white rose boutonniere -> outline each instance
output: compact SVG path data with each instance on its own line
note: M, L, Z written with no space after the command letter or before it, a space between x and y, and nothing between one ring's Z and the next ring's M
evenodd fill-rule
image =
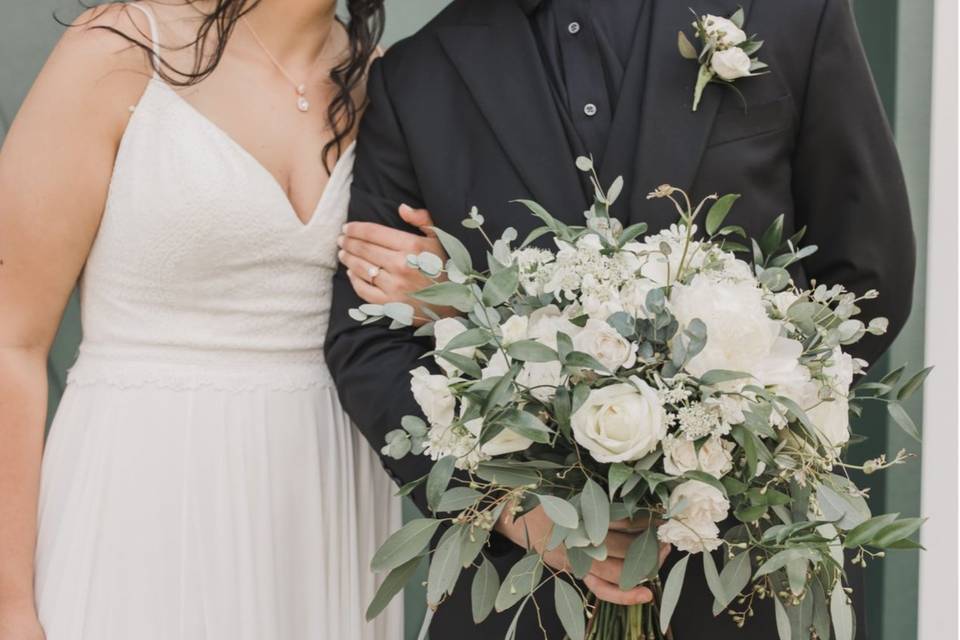
M694 93L693 110L697 111L705 86L712 82L733 87L737 79L765 74L768 65L753 56L764 44L754 36L748 36L743 29L744 13L742 7L729 18L720 17L708 14L700 16L694 11L696 19L693 24L696 39L702 43L702 47L699 51L683 31L678 33L678 43L680 54L685 58L698 61L700 65L697 81Z

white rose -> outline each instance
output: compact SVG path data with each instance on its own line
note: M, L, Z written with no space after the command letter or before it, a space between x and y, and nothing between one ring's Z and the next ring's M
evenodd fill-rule
M526 316L518 315L514 315L505 322L500 325L502 337L502 342L504 346L526 339L529 324L529 320Z
M636 362L636 355L637 345L627 340L609 324L603 320L590 319L573 340L575 350L583 352L592 356L607 368L611 372L615 372L622 367L630 369Z
M533 444L533 441L509 429L504 429L493 438L481 446L481 451L484 456L493 457L526 450ZM479 439L483 423L483 418L477 418L468 422L464 425L475 438Z
M529 317L527 337L536 340L549 347L555 349L557 345L557 333L562 332L574 339L580 328L573 324L565 314L555 305L548 305L532 312Z
M620 383L591 391L586 401L571 418L572 429L577 442L589 451L596 461L607 463L637 460L653 451L665 436L667 428L665 412L656 391L641 380L634 378L632 384Z
M710 474L719 479L731 471L733 465L732 454L734 447L734 443L718 437L711 437L702 444L697 454L700 470Z
M449 426L454 421L456 401L448 386L448 380L445 376L432 374L424 367L420 367L411 371L411 389L416 400L428 421L433 425L443 427Z
M437 350L443 350L450 341L454 338L468 329L458 320L454 318L444 318L434 323L434 335ZM436 361L448 374L453 374L459 370L448 361L437 356ZM463 348L455 349L453 353L471 358L475 355L475 347L465 347Z
M808 417L817 428L818 435L824 440L824 444L834 449L835 453L839 454L840 448L849 441L850 436L849 415L849 402L845 396L836 395L831 399L822 401L806 411Z
M747 39L745 32L729 19L712 15L706 15L703 21L708 36L714 39L720 44L730 46L734 46L745 42Z
M751 60L748 55L739 47L733 47L720 51L715 51L711 58L711 66L714 72L720 77L725 80L730 81L750 75Z
M797 341L781 336L782 323L769 317L759 287L748 281L718 281L704 274L697 274L689 284L674 286L670 298L670 307L681 326L687 326L694 319L700 319L707 327L707 342L703 350L687 363L686 370L694 376L701 376L709 370L720 369L748 373L754 378L736 381L737 388L750 384L795 386L804 384L809 378L809 371L798 362L804 346Z
M676 546L679 550L694 553L714 550L720 546L718 523L726 518L730 507L728 500L719 490L708 484L693 480L678 485L670 495L669 504L673 517L658 529L658 536L661 541Z
M698 457L694 441L683 438L668 436L663 442L664 457L663 462L665 472L670 475L681 476L690 471L697 470L699 465Z

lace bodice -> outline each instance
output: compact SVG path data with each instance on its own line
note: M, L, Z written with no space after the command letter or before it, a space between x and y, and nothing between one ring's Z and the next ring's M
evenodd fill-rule
M176 385L249 383L251 376L277 381L278 386L302 386L326 377L322 351L331 297L331 279L337 263L336 239L346 216L353 161L353 145L341 157L310 220L303 224L276 179L249 153L158 78L152 78L132 115L119 149L102 222L80 283L84 339L70 381L76 383L107 377L119 385L151 381Z

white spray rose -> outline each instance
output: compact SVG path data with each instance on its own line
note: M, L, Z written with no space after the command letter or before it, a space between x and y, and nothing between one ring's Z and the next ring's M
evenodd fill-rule
M728 81L732 81L750 75L751 61L748 54L738 47L732 47L727 49L714 52L711 58L711 66L714 72L721 78Z
M698 470L699 462L695 442L684 438L678 438L668 435L663 442L664 456L663 460L664 470L668 475L681 476L690 471Z
M711 437L702 444L697 454L700 470L710 474L719 479L731 471L733 465L732 452L735 446L733 442L717 437Z
M637 345L627 340L609 324L603 320L590 319L573 340L575 350L586 353L594 357L611 372L615 372L622 368L631 368L636 362L636 355Z
M719 529L716 524L726 518L730 507L729 502L722 492L712 486L702 482L691 480L678 485L670 495L669 504L670 510L675 513L672 518L658 529L658 536L661 541L673 545L682 551L694 553L714 550L720 546Z
M529 323L528 317L520 315L514 315L505 322L500 325L502 337L502 342L504 346L526 339Z
M509 429L504 429L493 438L481 446L481 453L487 457L494 457L526 450L532 445L533 441ZM469 421L464 425L475 438L479 439L482 430L483 418L479 418Z
M665 412L656 391L640 379L634 378L631 383L620 383L591 391L585 403L570 417L574 436L579 445L587 449L597 461L607 463L637 460L653 451L666 435L667 425Z
M442 427L447 427L454 421L456 401L448 386L449 382L445 376L432 374L424 367L419 367L411 372L411 387L414 397L430 424Z
M726 18L707 14L703 20L704 26L709 37L714 39L719 44L727 46L733 46L741 44L747 40L746 33L732 21Z
M706 325L708 338L705 348L687 363L686 370L694 376L701 376L709 370L719 369L749 373L755 380L738 381L738 385L751 384L792 386L805 383L810 373L798 362L804 348L798 341L780 336L782 324L768 316L760 288L747 281L719 281L704 274L697 274L689 284L674 286L670 298L670 307L681 326L687 326L693 319L700 319Z
M468 330L460 321L454 318L444 318L434 323L434 334L437 350L443 350L450 341L458 335ZM445 359L437 357L435 361L450 375L455 374L458 370L455 366ZM475 355L475 347L466 347L453 350L453 353L471 358Z

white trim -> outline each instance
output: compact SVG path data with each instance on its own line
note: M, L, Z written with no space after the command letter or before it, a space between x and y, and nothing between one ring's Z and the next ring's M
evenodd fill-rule
M922 513L930 518L922 529L921 540L927 550L920 555L919 640L939 640L959 637L957 623L958 599L957 576L958 558L957 497L958 439L957 317L958 177L957 153L958 77L956 37L958 23L957 0L935 0L934 23L930 166L930 189L926 261L927 287L926 292L925 363L936 367L924 388L922 467Z

